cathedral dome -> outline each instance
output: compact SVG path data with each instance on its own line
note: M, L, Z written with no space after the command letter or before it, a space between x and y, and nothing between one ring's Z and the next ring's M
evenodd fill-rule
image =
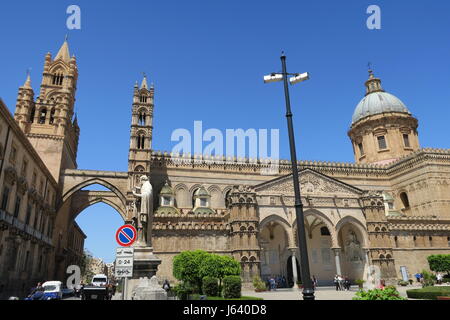
M384 91L381 86L381 80L375 77L370 69L369 73L370 75L365 85L367 89L366 95L358 104L353 114L352 120L352 124L368 116L390 112L394 112L405 113L411 115L411 114L405 105L400 99L393 95Z
M410 114L409 110L401 100L395 96L389 93L385 92L374 92L365 96L359 103L354 111L352 119L352 124L367 116L385 113L386 112L398 112Z

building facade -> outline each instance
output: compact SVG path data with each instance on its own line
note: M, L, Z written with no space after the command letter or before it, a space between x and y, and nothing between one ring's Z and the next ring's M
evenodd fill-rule
M163 260L157 272L160 278L173 280L172 269L173 257L184 250L201 249L234 257L242 266L242 277L247 284L255 277L284 276L292 286L300 277L296 222L290 162L284 160L274 163L264 159L231 159L219 156L199 155L178 155L152 150L153 115L155 90L145 76L140 86L135 85L133 89L128 170L124 172L77 169L76 156L80 130L73 116L77 75L76 60L70 57L67 41L54 59L46 55L40 96L34 100L31 87L26 85L20 89L15 115L17 134L33 146L53 179L56 197L53 245L55 249L54 276L62 278L70 259L65 253L73 244L70 239L70 229L77 215L90 205L103 201L117 210L126 223L135 223L132 189L137 185L141 175L148 175L154 190L153 245L156 255ZM432 254L450 253L450 150L420 148L418 133L418 121L398 98L384 91L379 80L370 70L365 96L356 107L348 134L354 149L355 163L299 161L300 181L311 272L319 279L319 284L328 284L336 273L354 279L367 279L369 267L374 266L385 281L397 281L405 271L410 276L428 266L426 257ZM84 188L98 183L111 191L91 191ZM274 167L278 169L271 175L266 174Z

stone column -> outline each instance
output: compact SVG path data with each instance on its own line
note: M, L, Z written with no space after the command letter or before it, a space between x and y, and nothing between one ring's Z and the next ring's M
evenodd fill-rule
M335 255L336 273L336 274L341 275L342 275L340 259L340 256L341 248L332 248L333 251Z
M290 248L291 254L291 259L292 269L293 275L294 287L295 289L298 279L297 267L296 258L296 251L299 249L297 248L292 248L291 250Z

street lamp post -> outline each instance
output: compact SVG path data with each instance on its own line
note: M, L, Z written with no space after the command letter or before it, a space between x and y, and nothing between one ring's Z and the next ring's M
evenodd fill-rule
M295 199L295 208L297 224L297 230L300 253L301 275L303 287L303 291L302 292L304 300L315 300L314 291L310 274L305 229L303 209L303 205L301 200L299 180L294 133L293 126L287 75L292 75L293 76L290 80L291 84L293 84L310 79L308 73L298 74L293 74L287 73L286 66L286 57L283 51L281 58L282 66L282 73L273 73L270 75L264 77L265 83L279 81L283 80L286 104L286 114L289 138L292 169Z

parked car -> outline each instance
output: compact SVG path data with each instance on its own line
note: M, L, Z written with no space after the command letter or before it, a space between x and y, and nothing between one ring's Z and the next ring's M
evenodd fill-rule
M64 298L69 297L71 297L75 295L75 293L74 289L67 288L64 284L61 289L62 293L62 297Z
M62 282L60 281L47 281L42 285L44 289L44 295L43 300L57 300L62 299L63 295L62 288Z

